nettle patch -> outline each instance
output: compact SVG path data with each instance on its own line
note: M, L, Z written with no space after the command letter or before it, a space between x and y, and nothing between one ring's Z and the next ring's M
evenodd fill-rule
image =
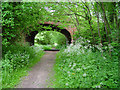
M82 41L75 44L76 45L71 45L69 46L65 49L60 51L57 55L55 67L54 67L56 72L55 77L56 79L54 83L53 87L68 88L117 88L118 86L118 59L117 57L111 58L106 54L108 53L104 53L102 57L101 54L99 51L94 52L92 51L93 47L88 44L88 45L83 46L82 44L86 42ZM102 51L102 48L101 50L98 44L98 50ZM89 42L88 40L87 42Z

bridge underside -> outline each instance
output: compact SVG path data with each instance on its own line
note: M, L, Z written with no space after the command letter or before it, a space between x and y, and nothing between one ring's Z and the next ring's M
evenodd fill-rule
M70 44L72 39L71 40L71 35L69 31L65 29L61 29L55 25L49 24L39 24L42 25L44 27L45 26L49 26L53 29L43 29L45 28L40 29L40 31L57 31L61 33L66 36L67 40L68 40L68 44ZM26 42L29 42L31 44L29 45L34 45L34 41L35 37L39 32L39 30L38 30L34 31L31 31L29 35L26 35ZM38 27L39 27L39 26L38 25Z

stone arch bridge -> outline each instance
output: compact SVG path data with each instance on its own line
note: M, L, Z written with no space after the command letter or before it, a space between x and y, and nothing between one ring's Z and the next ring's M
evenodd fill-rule
M58 22L56 23L52 22L48 21L50 22L44 22L44 24L40 23L38 24L45 26L50 26L54 32L54 30L55 30L63 34L63 36L64 34L67 39L69 44L73 42L73 36L75 31L77 31L76 28L77 27L71 28L71 26L66 27L62 29L57 26L60 26L58 25L62 23ZM35 37L38 33L38 30L34 31L31 31L30 34L25 36L25 42L29 42L31 44L29 45L34 45L34 41ZM50 31L50 29L47 29L47 31ZM44 29L43 30L44 32Z

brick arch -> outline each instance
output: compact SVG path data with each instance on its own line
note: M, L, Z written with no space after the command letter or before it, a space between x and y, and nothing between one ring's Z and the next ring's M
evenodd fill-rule
M40 23L40 25L45 26L50 26L54 32L54 30L55 30L63 34L63 36L64 34L67 39L69 44L73 41L72 40L71 32L66 28L62 29L58 27L57 28L58 24L57 25L53 23L46 22L43 24ZM34 40L36 35L38 34L39 30L35 30L37 31L31 31L29 35L26 35L26 42L29 42L31 44L29 45L34 45ZM46 30L42 28L43 29L39 31L51 31L48 29Z

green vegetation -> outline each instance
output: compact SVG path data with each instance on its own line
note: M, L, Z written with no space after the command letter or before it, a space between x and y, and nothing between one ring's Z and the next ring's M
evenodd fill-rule
M2 79L0 79L2 83L2 88L14 87L19 81L21 77L25 75L29 68L39 61L41 56L43 55L43 49L50 49L54 47L58 49L63 47L57 55L55 67L54 67L56 72L55 77L56 81L53 83L53 87L70 88L110 88L118 88L118 55L120 52L120 17L119 13L120 9L120 2L85 2L81 0L81 2L23 2L2 2L2 34L0 33L2 37L2 47L3 45L2 52L2 63L0 67L1 69L0 76L2 73ZM65 36L58 34L60 33L53 32L52 27L56 28L65 29L65 27L77 28L73 34L74 44L66 47L66 40ZM30 35L33 31L40 32L38 35L41 38L36 38L35 46L30 47L30 44L26 41L26 37ZM48 21L56 23L61 23L57 25L50 25L46 26L43 22L50 22ZM42 34L41 36L42 31L50 31ZM39 44L43 44L42 46ZM24 1L26 0L21 0Z
M7 51L3 52L2 67L2 88L14 88L15 85L19 83L21 77L26 75L29 73L27 73L30 68L31 67L37 63L43 55L44 53L40 47L34 47L22 46L18 45L14 46L12 45L8 47L2 47L5 48L3 49Z
M35 46L40 46L42 49L47 50L51 50L53 48L60 49L66 46L66 37L62 34L58 32L54 31L45 31L38 33L35 38L35 42L34 40L35 44Z
M93 47L92 46L88 44L89 45L82 46L84 40L81 39L82 42L78 42L74 45L68 46L66 49L62 50L58 53L57 52L56 63L54 67L55 73L55 81L52 81L53 85L52 87L55 88L91 88L118 88L118 79L119 81L118 74L118 58L116 55L114 58L110 58L108 53L106 51L102 57L101 56L100 51L98 51L100 48L100 46L96 46L97 49L99 49L95 52L91 51L93 50Z

